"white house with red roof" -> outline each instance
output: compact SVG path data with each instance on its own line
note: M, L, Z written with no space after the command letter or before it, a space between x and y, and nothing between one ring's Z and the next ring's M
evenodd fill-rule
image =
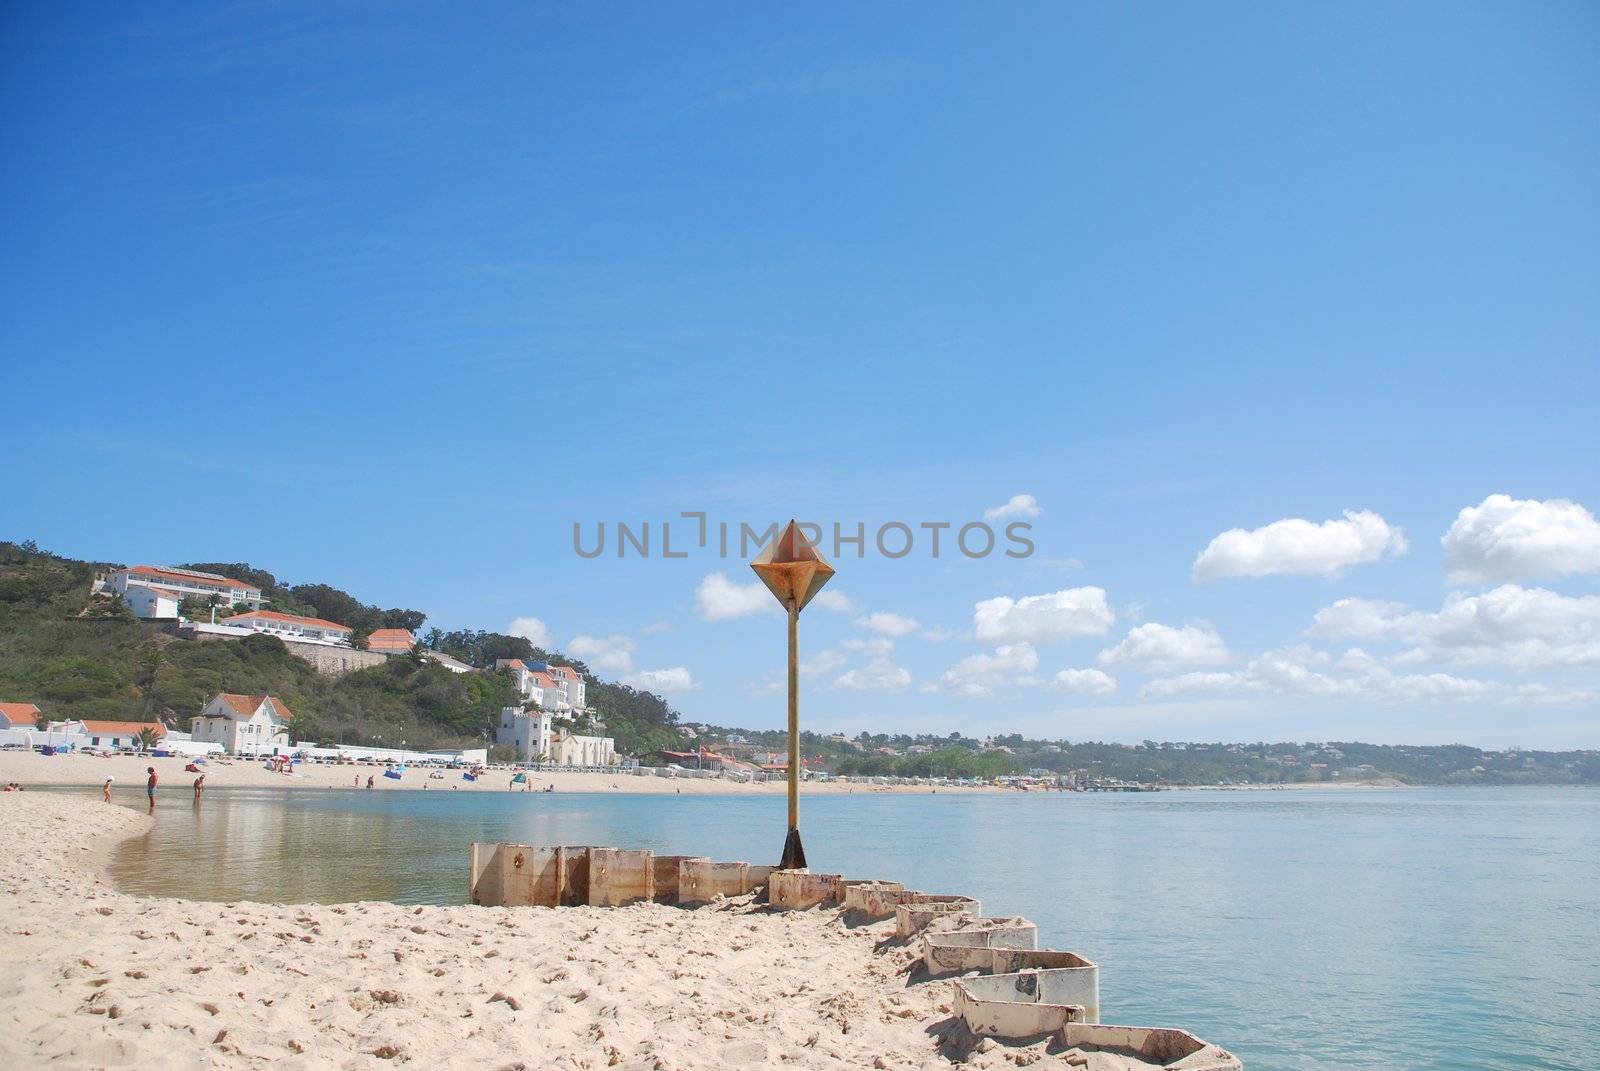
M511 669L519 692L525 702L536 702L543 709L561 713L584 710L586 691L582 676L570 667L555 665L540 661L525 661L521 659L498 659L495 664L495 669Z
M289 744L288 724L293 715L281 699L268 695L246 695L219 693L191 723L190 732L193 741L218 743L231 754L273 754L287 751Z
M266 610L254 610L241 614L235 614L216 623L230 627L248 629L255 632L276 635L281 639L348 646L352 631L350 627L327 620Z
M217 595L220 605L227 608L243 605L252 608L260 607L263 593L255 586L218 574L167 567L136 565L115 570L97 576L91 588L92 592L121 596L138 617L176 617L176 603L185 598L207 598Z
M41 716L40 708L30 703L0 702L0 729L21 729L34 730Z

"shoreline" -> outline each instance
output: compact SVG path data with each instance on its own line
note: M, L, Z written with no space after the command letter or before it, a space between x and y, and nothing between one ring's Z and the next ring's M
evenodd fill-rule
M492 770L474 782L463 781L460 770L441 770L439 779L429 779L429 769L410 768L401 780L383 777L383 767L355 765L328 766L304 764L292 775L271 773L255 759L211 760L206 765L206 789L246 787L287 791L306 788L365 791L366 778L374 779L371 791L520 792L523 786L510 787L511 770ZM0 783L15 781L27 787L100 787L107 775L114 777L115 799L143 798L146 766L156 767L162 798L190 794L195 775L184 773L185 759L132 756L46 756L30 752L0 752ZM548 770L527 773L535 792L552 785L555 792L646 795L785 796L786 784L780 781L741 783L719 778L638 776L633 774ZM994 786L885 785L803 781L801 795L947 794L952 795L1021 795L1016 789ZM1210 785L1172 786L1162 791L1295 791L1309 789L1414 788L1394 779L1272 785ZM1033 790L1036 795L1072 794Z
M285 1060L288 1067L621 1068L625 1071L708 1071L723 1067L895 1068L1011 1067L1028 1045L978 1045L951 1016L949 985L906 986L913 950L892 940L893 921L851 928L833 911L771 912L748 895L690 909L647 903L621 908L404 907L390 903L292 905L134 897L114 889L102 868L112 849L159 821L124 807L56 793L24 792L0 795L0 813L13 849L0 860L0 1023L0 1064L17 1067L254 1067Z
M368 776L373 779L372 791L510 792L511 770L491 770L475 782L464 781L460 770L409 769L401 780L385 778L381 766L302 764L293 775L272 773L254 759L213 760L206 764L206 788L244 787L289 790L307 788L363 790ZM100 787L106 776L113 776L116 797L143 796L147 767L155 766L163 795L190 793L195 775L184 773L185 758L136 756L46 756L29 752L0 752L0 783L15 781L25 786ZM555 791L659 795L785 796L786 784L780 781L741 783L721 778L666 777L546 769L527 773L535 792L553 784ZM807 781L802 784L802 795L895 794L973 794L1015 793L1012 789L989 786L975 787L849 784ZM429 772L440 772L441 778L429 779Z

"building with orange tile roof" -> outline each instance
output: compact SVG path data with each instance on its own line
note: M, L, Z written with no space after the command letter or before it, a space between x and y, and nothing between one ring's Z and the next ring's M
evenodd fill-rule
M305 642L315 642L347 645L352 631L350 627L328 620L265 610L254 610L223 619L217 623L222 625L247 628L257 632L276 635L282 638Z
M294 715L282 700L270 695L250 695L218 693L192 722L190 732L194 741L216 743L232 754L272 754L287 753L290 744L288 724Z
M137 565L110 571L95 578L90 592L121 596L136 615L142 617L176 617L174 602L187 598L208 599L215 596L220 606L229 609L241 605L256 609L262 603L262 592L255 586L218 574L167 567Z
M46 729L49 733L78 734L87 737L86 746L104 748L121 748L138 747L140 732L150 730L158 741L166 735L167 728L158 722L136 722L90 719L79 720L51 721Z
M0 729L35 729L42 713L39 707L30 703L0 702Z
M367 638L367 650L383 653L410 653L417 643L416 638L411 631L399 628L385 628L374 630Z

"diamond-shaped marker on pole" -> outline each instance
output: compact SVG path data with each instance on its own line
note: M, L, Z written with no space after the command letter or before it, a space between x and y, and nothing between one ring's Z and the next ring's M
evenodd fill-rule
M786 610L788 618L788 829L779 869L805 869L807 865L798 827L798 792L800 759L798 709L798 620L800 612L832 577L836 571L806 537L795 520L791 520L784 530L750 565Z
M751 567L786 609L802 610L835 573L834 569L806 537L795 520L791 520L778 537L751 562Z

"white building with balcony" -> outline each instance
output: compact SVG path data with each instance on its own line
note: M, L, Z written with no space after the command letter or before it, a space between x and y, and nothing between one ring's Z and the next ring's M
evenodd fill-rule
M176 617L175 603L185 598L208 599L215 595L220 606L227 608L243 605L253 609L260 606L263 596L259 588L219 574L138 564L97 575L91 587L92 593L121 596L138 617ZM155 598L145 593L154 589L158 594Z
M223 626L248 629L255 632L269 634L288 640L348 646L352 629L346 626L326 620L265 610L254 610L246 613L233 615L216 623Z

